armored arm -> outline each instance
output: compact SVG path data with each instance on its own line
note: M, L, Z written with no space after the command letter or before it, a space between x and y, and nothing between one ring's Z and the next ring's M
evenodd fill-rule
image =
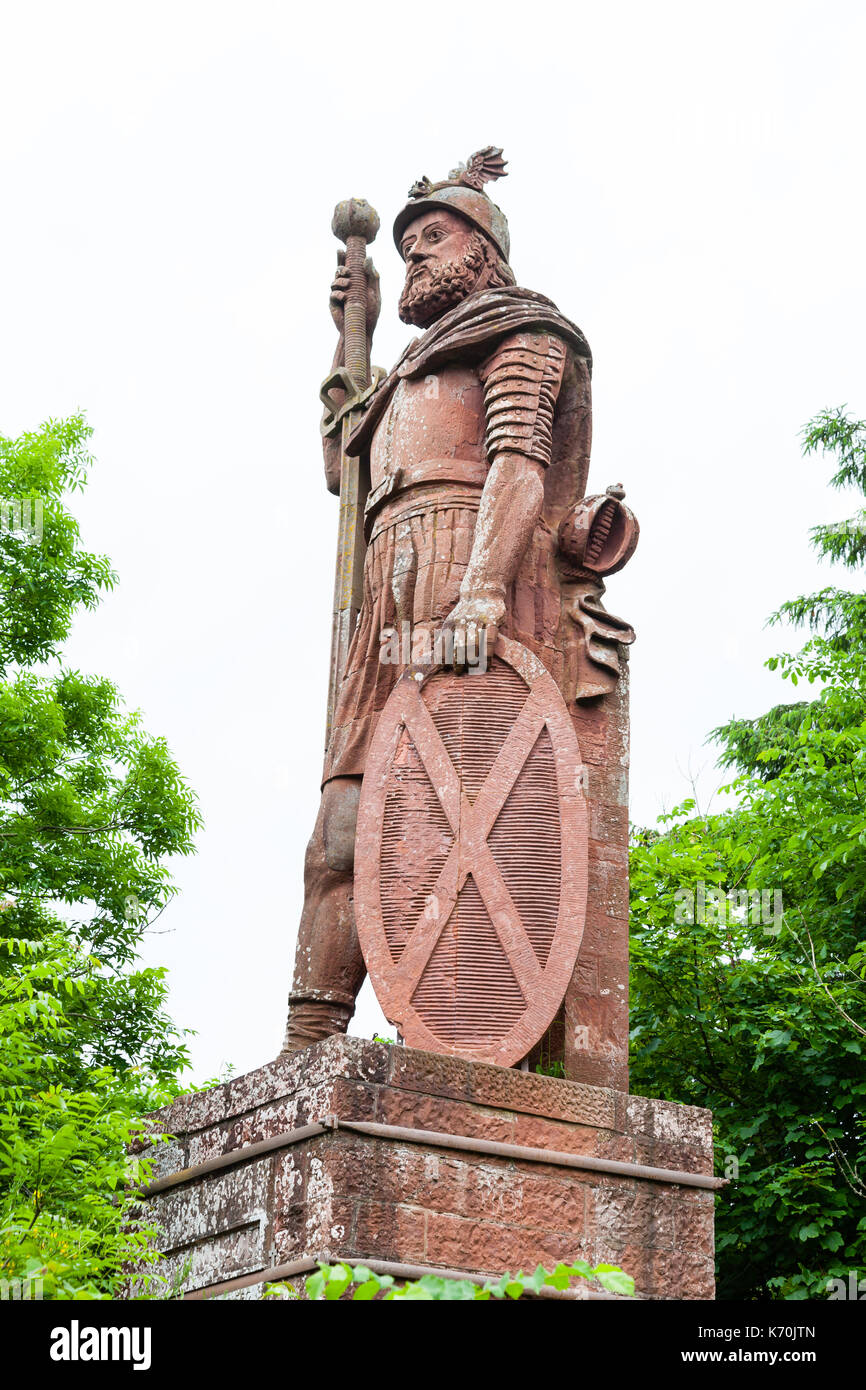
M542 511L544 471L550 460L554 413L565 364L565 344L550 333L517 333L504 338L481 368L486 418L486 444L490 468L481 499L470 561L461 585L461 599L447 621L456 630L474 625L486 627L488 644L492 645L505 612L507 590L514 578Z

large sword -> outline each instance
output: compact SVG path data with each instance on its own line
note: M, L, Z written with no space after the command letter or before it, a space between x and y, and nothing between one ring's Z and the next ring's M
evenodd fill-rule
M344 364L322 384L321 397L326 408L322 426L323 435L341 434L340 498L326 736L326 748L330 742L336 700L345 670L348 650L362 601L365 546L363 527L364 509L369 489L369 468L367 462L345 453L348 439L359 418L360 408L377 384L371 377L366 327L367 307L366 247L376 237L380 224L376 211L364 199L351 199L337 204L332 221L333 234L346 245L345 267L349 274L349 287L344 306ZM345 398L338 407L330 393L337 386L345 392Z

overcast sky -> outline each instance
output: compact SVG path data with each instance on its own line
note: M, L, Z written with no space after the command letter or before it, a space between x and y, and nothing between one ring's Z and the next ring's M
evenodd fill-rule
M327 299L336 246L329 227L335 201L360 194L380 211L383 229L374 248L385 302L372 356L389 367L410 333L395 315L403 270L389 232L410 184L425 173L435 180L483 144L503 145L510 175L494 192L509 219L517 282L547 294L585 330L595 354L592 492L621 480L643 529L635 560L608 584L607 606L632 622L632 819L648 824L697 786L706 801L719 781L705 734L732 715L755 715L789 692L761 663L785 641L762 624L779 602L831 578L809 555L807 528L845 515L852 501L826 491L827 465L799 458L798 430L820 408L844 403L864 415L864 8L861 3L641 4L330 4L5 2L0 10L0 317L0 432L9 435L85 408L99 465L74 505L89 548L109 552L122 582L97 611L79 620L67 652L71 665L113 678L152 732L164 735L200 798L206 822L197 857L174 867L181 893L145 944L147 961L170 966L174 1017L191 1029L195 1076L261 1065L279 1049L301 897L302 857L318 806L337 511L322 479L317 391L334 349ZM367 985L352 1030L366 1035L385 1025Z

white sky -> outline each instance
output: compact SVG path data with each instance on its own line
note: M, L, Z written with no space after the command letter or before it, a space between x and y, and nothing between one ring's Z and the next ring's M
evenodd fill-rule
M67 656L77 668L109 676L169 744L200 797L207 823L196 858L174 868L182 892L146 943L147 960L170 966L174 1016L189 1029L198 1079L230 1063L242 1071L272 1058L280 1043L301 895L301 861L318 803L337 508L322 482L317 392L334 348L327 296L336 247L329 228L334 202L354 193L376 205L384 227L374 248L385 299L373 360L389 367L409 335L394 311L402 271L389 228L410 184L424 172L436 179L482 144L503 145L511 174L494 192L509 217L518 282L548 294L585 330L595 354L593 492L621 479L643 528L636 559L608 584L608 606L634 623L632 819L647 823L688 794L690 768L706 797L718 782L705 733L733 714L757 714L789 691L760 665L784 640L762 625L779 602L831 578L808 554L808 526L845 515L850 500L828 494L820 461L800 461L797 431L821 407L845 403L864 415L864 7L858 3L645 4L347 5L296 7L285 2L4 3L0 12L0 430L8 436L84 407L94 428L98 466L76 508L88 546L111 554L121 586L77 626ZM385 1026L367 985L353 1032Z

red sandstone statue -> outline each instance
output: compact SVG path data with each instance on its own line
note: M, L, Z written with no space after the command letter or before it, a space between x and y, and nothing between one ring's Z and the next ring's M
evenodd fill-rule
M379 312L377 277L364 252L379 224L372 210L360 201L339 206L333 228L347 244L331 289L331 311L340 333L333 374L326 384L325 471L328 490L341 493L341 538L329 731L320 813L305 857L305 906L299 932L285 1049L290 1052L347 1027L366 970L353 913L356 827L362 782L377 723L400 677L413 672L426 637L437 661L478 693L483 676L463 673L497 651L528 651L554 680L579 731L578 705L597 706L617 685L622 644L634 640L630 628L604 610L602 577L625 565L637 542L637 527L618 486L597 497L585 498L591 428L590 351L582 332L545 297L515 285L506 218L484 191L484 184L505 174L501 150L487 148L441 183L420 180L394 223L394 239L407 268L399 317L420 329L390 374L369 372L369 345ZM411 654L400 644L403 633L411 636ZM366 550L359 534L362 508Z
M582 335L547 299L514 286L505 219L483 192L484 181L503 172L500 151L488 148L440 185L416 184L394 230L407 270L400 315L423 330L388 377L369 370L369 340L378 312L376 277L366 253L379 219L360 199L338 206L333 230L346 244L330 300L341 334L333 371L323 387L326 476L341 503L327 748L321 809L310 844L286 1052L346 1029L365 968L406 1047L335 1038L155 1114L148 1129L175 1142L157 1145L153 1180L144 1189L170 1272L195 1259L185 1297L256 1297L264 1284L298 1280L319 1258L388 1270L486 1278L491 1270L586 1261L626 1267L642 1299L713 1299L713 1193L712 1117L709 1112L628 1094L627 644L634 634L601 606L602 578L626 563L638 536L620 487L585 498L590 422L588 349ZM427 643L445 630L464 641Z

